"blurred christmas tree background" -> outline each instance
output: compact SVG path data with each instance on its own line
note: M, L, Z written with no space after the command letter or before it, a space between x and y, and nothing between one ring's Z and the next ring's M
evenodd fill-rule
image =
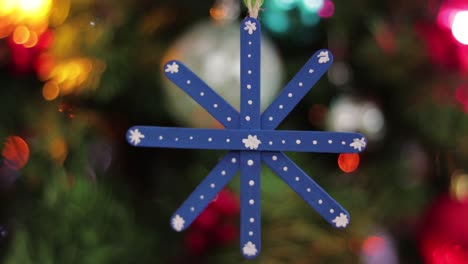
M0 171L0 257L3 263L100 263L362 263L366 264L421 263L467 263L468 253L468 28L468 3L463 0L374 1L370 0L265 0L260 17L264 34L262 85L262 106L268 105L283 86L317 49L329 48L336 59L328 73L281 125L280 129L307 130L357 131L369 138L368 148L360 157L359 167L351 173L342 172L356 165L356 160L339 160L337 154L291 153L290 157L349 211L353 219L346 230L334 230L266 167L262 173L262 208L263 244L261 256L254 260L244 260L238 247L238 178L228 186L186 232L176 233L170 228L169 221L171 215L224 154L214 151L133 148L126 144L125 130L134 124L166 126L222 128L209 115L167 81L162 73L162 64L170 59L179 58L237 107L239 99L239 20L246 16L246 8L240 0L180 1L40 0L0 0L0 137L2 141Z

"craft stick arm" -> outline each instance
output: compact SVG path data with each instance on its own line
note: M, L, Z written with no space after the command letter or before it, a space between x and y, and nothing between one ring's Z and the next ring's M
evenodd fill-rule
M199 104L226 128L235 128L239 127L239 112L233 107L215 91L210 87L186 66L182 63L176 60L166 62L165 69L165 76L192 98Z
M241 253L247 258L255 258L260 253L261 247L261 208L260 204L261 198L260 184L261 164L261 153L249 151L245 146L240 153L240 186L241 190L240 199L241 208L240 217L240 243ZM241 24L240 32L241 60L241 66L240 70L241 74L241 101L240 128L247 131L254 130L258 130L261 128L260 113L260 68L261 26L258 20L251 18L245 18ZM237 143L242 143L242 139L236 139ZM229 145L235 141L224 142Z
M176 211L171 218L171 225L173 229L180 232L184 230L192 224L192 223L226 185L238 171L240 159L239 158L239 152L229 152L208 175L196 188L184 202Z
M284 88L277 97L264 112L261 117L262 123L262 129L275 129L286 117L304 97L327 71L333 62L333 56L331 52L325 49L323 49L318 51L313 55Z
M150 126L136 126L129 129L127 133L127 139L130 144L139 147L160 147L169 148L202 149L237 150L246 151L284 151L307 152L332 153L358 153L363 151L366 147L367 143L362 134L349 132L294 131L262 130L234 129L207 129L185 128L162 127Z
M291 160L286 155L281 152L264 152L262 155L262 160L287 184L297 193L327 221L333 226L337 228L344 228L349 224L350 216L348 212L325 191Z

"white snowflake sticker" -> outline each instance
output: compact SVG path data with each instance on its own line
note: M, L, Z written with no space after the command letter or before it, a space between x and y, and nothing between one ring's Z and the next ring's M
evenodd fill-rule
M250 20L246 22L245 21L245 25L244 30L248 31L248 32L251 36L255 30L256 32L257 27L256 29L256 23L252 23Z
M172 220L172 227L177 231L181 231L184 227L185 222L184 218L177 214Z
M165 65L168 67L165 70L165 72L168 72L172 74L180 72L179 71L179 65L175 62L174 62L171 64Z
M366 145L365 139L363 136L361 139L357 138L353 139L353 141L350 145L350 147L354 147L352 148L357 149L360 151L364 148L367 146Z
M136 146L137 145L142 141L140 140L146 137L138 130L140 129L133 129L135 130L130 130L130 134L129 137L130 143Z
M345 227L349 224L349 220L346 214L340 213L340 215L335 218L332 222L335 223L336 227Z
M329 55L328 51L322 51L316 56L320 59L317 61L321 64L326 63L329 61L330 61Z
M255 149L256 150L261 143L261 142L257 137L256 135L252 136L253 135L248 135L248 137L243 139L242 140L246 148L253 150Z
M253 244L250 240L249 242L245 244L242 250L243 250L244 255L249 256L254 256L256 255L258 251L255 244Z

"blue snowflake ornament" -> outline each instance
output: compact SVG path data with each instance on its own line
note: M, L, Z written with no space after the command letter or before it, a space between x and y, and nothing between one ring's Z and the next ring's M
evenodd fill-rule
M327 221L336 228L345 228L349 223L350 217L347 211L343 208L300 168L282 152L287 151L340 153L355 153L363 151L366 146L366 139L359 133L349 133L309 131L280 131L274 130L329 68L333 60L331 52L327 50L320 50L316 52L286 86L270 106L260 115L260 65L261 27L259 21L249 17L241 23L241 103L239 112L228 103L183 64L178 61L171 61L166 64L164 70L167 77L196 101L227 129L201 129L143 126L135 126L128 130L127 139L130 144L137 147L154 147L229 150L228 154L221 160L174 214L171 219L171 225L174 230L181 231L187 228L236 174L240 169L240 202L241 206L240 233L241 252L247 258L253 258L259 255L261 247L261 236L260 177L262 161L269 167Z

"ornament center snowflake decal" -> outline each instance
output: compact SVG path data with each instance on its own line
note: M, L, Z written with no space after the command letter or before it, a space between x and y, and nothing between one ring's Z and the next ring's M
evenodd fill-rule
M256 135L252 136L253 135L248 135L248 137L243 139L242 142L244 143L245 147L252 150L257 149L258 149L259 144L261 144L261 142L257 137Z
M260 115L260 43L261 29L259 21L253 18L246 18L241 25L241 108L240 113L228 103L183 64L178 61L171 61L166 64L164 71L167 77L196 101L227 129L202 129L138 126L130 128L127 133L127 141L132 145L140 147L155 147L229 150L228 154L221 160L174 214L171 220L171 225L176 232L186 229L208 205L240 169L240 188L241 212L240 245L242 254L247 258L257 257L261 249L261 239L260 174L262 161L269 167L327 221L336 228L344 228L349 225L350 218L348 213L297 165L282 152L285 151L344 153L355 153L363 151L366 146L366 139L359 133L349 133L309 131L279 131L275 129L329 68L333 60L332 54L327 50L320 50L315 53L285 87L264 113Z

